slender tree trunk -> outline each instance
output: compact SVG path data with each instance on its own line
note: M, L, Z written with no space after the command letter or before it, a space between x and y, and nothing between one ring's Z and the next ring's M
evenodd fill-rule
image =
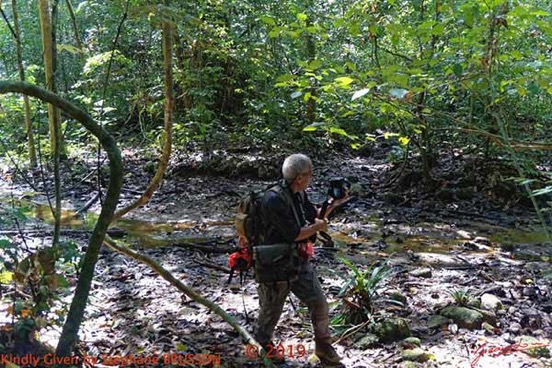
M52 27L50 12L50 4L49 0L38 0L41 28L43 51L44 66L46 82L46 89L50 91L54 92L54 77ZM56 134L57 130L57 122L55 120L55 107L50 104L48 106L49 124L50 138L52 150L53 152L57 144Z
M55 221L52 245L56 246L59 240L61 217L61 189L59 173L60 163L60 153L61 131L59 117L59 112L52 104L48 104L48 108L50 140L54 164L55 206L53 213ZM49 0L38 0L41 27L46 86L47 90L55 92L54 75L54 48L51 17L50 16L50 4Z
M114 216L115 220L125 215L134 209L139 207L149 202L155 191L161 182L169 162L172 146L172 131L173 109L174 98L173 93L172 57L173 47L173 24L171 20L164 19L162 23L163 35L163 49L164 63L165 85L165 109L164 118L165 140L162 157L156 172L151 182L144 193L137 200L126 207L116 212ZM164 0L165 6L169 6L170 0Z
M15 92L35 97L54 105L64 111L69 117L78 121L96 137L108 155L109 161L109 183L106 197L99 216L89 241L80 272L80 275L68 315L55 353L60 356L69 356L78 336L78 332L84 313L94 272L95 265L109 225L118 201L122 185L123 167L120 152L112 136L86 113L73 104L65 100L53 93L37 86L24 82L0 81L0 94Z
M31 116L29 99L27 95L23 95L24 102L25 122L25 126L28 143L28 150L30 162L30 166L34 169L37 165L37 160L34 140L34 136L32 128ZM12 7L16 48L18 69L19 69L19 75L20 81L25 81L25 72L23 64L21 43L17 4L17 0L12 0Z
M315 122L316 118L317 91L316 83L317 82L316 78L311 78L310 96L307 102L307 114L306 114L308 123L311 124ZM316 59L316 45L313 33L307 32L306 41L306 49L308 58L310 63ZM311 1L309 1L307 11L308 17L306 21L306 26L308 27L312 26L312 19L313 13L311 8L313 5Z
M77 47L81 52L83 50L82 43L80 38L79 31L77 24L76 18L73 7L70 0L66 0L66 4L68 9L71 20L71 25L72 25L75 36L75 40L77 45Z

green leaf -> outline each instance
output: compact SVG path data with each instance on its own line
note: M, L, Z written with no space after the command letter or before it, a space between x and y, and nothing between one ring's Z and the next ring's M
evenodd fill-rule
M56 48L59 54L60 53L63 51L66 51L72 54L77 54L82 52L83 51L73 45L67 44L58 44L57 43Z
M268 36L271 38L275 38L279 36L281 32L281 31L280 27L275 27L269 32Z
M454 73L457 77L460 77L462 75L463 69L462 65L459 63L455 63L452 69Z
M339 28L340 26L344 24L345 20L343 18L339 18L334 21L333 25L335 28Z
M353 21L349 23L348 27L348 31L351 36L357 36L361 33L360 30L360 23L357 21Z
M4 249L14 247L16 246L10 241L6 239L0 239L0 249Z
M289 74L284 74L286 75L281 75L275 80L278 82L285 82L293 80L295 77L293 75Z
M523 54L518 50L513 50L511 53L512 58L515 60L519 60L523 59Z
M299 21L305 22L307 19L308 18L306 14L304 13L298 13L297 16L296 16Z
M8 284L12 281L13 273L13 272L8 271L4 271L0 273L0 284Z
M367 133L365 136L365 141L368 141L375 142L376 140L375 136L372 134Z
M552 186L547 186L547 187L535 190L532 192L532 196L538 196L550 193L552 193Z
M323 62L320 60L312 60L308 65L308 69L313 70L315 70L319 68L323 65Z
M58 286L62 288L67 288L69 285L67 280L63 275L59 274L57 275L56 275L58 279Z
M303 128L303 131L306 132L310 132L317 131L319 127L323 126L325 124L320 122L315 122Z
M341 86L348 86L355 80L349 77L345 76L346 77L341 77L335 78L335 82L336 82Z
M527 185L536 182L536 179L531 179L515 177L508 177L510 178L506 178L506 180L510 180L515 182L519 185Z
M298 39L300 37L301 33L300 31L287 31L286 33L291 37L294 39Z
M347 132L343 129L341 128L331 127L330 129L330 133L333 133L344 136L348 136Z
M410 141L411 140L407 137L400 137L399 139L399 143L404 146L408 145L408 144Z
M176 350L179 352L184 352L188 350L188 349L187 345L186 345L182 343L177 343L176 346Z
M261 15L260 18L263 22L267 24L272 26L276 26L276 22L275 19L269 16L265 15Z
M389 83L399 87L408 87L409 80L410 76L406 74L401 72L394 71L393 68L388 68L391 69L387 71L387 80Z
M370 88L365 88L355 92L350 100L353 101L364 96L365 95L370 92Z
M431 34L437 36L442 35L445 28L445 24L444 23L440 23L436 25L432 28Z
M384 134L384 139L386 139L386 140L390 138L391 137L399 136L399 134L398 133L386 132Z

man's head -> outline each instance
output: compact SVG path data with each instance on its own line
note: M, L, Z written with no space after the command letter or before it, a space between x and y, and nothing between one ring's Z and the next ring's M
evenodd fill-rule
M282 168L282 173L284 178L290 185L293 192L299 192L305 190L308 186L312 178L312 162L309 157L303 154L294 154L287 157L284 161Z

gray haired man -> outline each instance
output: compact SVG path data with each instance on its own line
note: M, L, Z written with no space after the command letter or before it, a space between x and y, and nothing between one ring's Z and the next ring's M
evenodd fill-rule
M269 190L265 193L262 203L262 213L263 221L266 226L263 244L274 244L283 243L296 244L301 261L297 279L279 282L259 283L258 288L260 309L255 332L256 338L269 352L273 333L282 312L285 300L291 290L300 300L308 306L314 331L315 353L324 366L335 367L344 367L339 356L331 345L332 339L329 327L329 310L327 301L317 277L309 259L312 255L312 244L316 239L317 232L326 230L328 222L326 218L335 207L344 202L347 198L340 199L332 202L323 216L319 216L319 212L309 200L305 191L311 181L313 174L313 167L310 158L303 154L293 154L285 159L282 167L283 179L278 184L278 190Z

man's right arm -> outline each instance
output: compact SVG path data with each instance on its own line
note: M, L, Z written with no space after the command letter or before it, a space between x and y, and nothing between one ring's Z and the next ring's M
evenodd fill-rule
M315 219L315 223L307 226L302 227L298 235L295 239L295 241L301 241L306 239L314 235L319 231L327 231L327 226L328 222L327 219Z

